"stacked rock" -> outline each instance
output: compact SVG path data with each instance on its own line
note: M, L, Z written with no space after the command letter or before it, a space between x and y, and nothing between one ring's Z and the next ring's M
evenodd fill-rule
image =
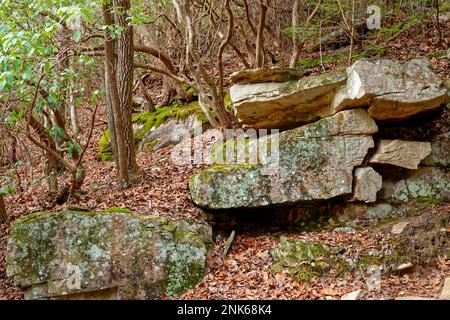
M449 133L436 137L435 141L408 141L396 139L377 139L375 133L387 122L402 122L414 115L444 108L450 93L444 82L433 71L427 61L421 60L402 62L387 60L372 61L362 60L356 62L344 72L337 72L305 77L291 69L275 68L240 71L232 76L231 98L234 105L236 115L244 129L278 129L282 132L253 139L244 137L237 141L229 141L214 148L213 159L221 159L221 163L196 174L190 178L190 189L193 201L199 206L208 209L252 208L298 204L331 199L340 197L346 202L374 203L379 198L406 201L411 198L426 197L445 197L450 189L450 156ZM250 154L273 148L272 153L262 161L236 163L236 159L223 159L223 151L233 147L241 147L248 153L246 159L253 158ZM400 175L384 174L388 167L404 168ZM240 151L231 151L235 155Z

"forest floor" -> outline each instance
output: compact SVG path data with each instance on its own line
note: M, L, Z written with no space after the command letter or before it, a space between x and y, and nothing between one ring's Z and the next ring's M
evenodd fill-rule
M42 157L33 157L31 169L25 165L17 168L17 174L23 185L17 184L18 192L5 198L9 218L7 222L0 226L0 299L23 299L23 293L6 275L5 256L7 237L11 222L25 214L38 211L57 211L73 204L93 211L116 207L123 207L142 214L162 215L177 219L187 219L206 224L205 215L192 203L188 188L188 178L194 173L202 169L202 165L174 165L170 158L172 147L145 154L139 154L137 158L143 178L126 191L119 191L113 162L96 162L97 147L96 143L106 126L106 117L101 107L96 123L92 142L85 157L86 179L81 200L76 203L69 202L63 205L56 205L46 190L45 181L35 179L42 176L43 164ZM188 291L179 298L186 299L333 299L351 291L366 287L365 274L356 270L340 278L325 275L308 283L297 281L286 272L275 273L270 269L273 259L269 251L285 236L314 241L327 246L339 246L348 248L348 259L370 250L383 250L382 246L390 237L390 225L384 228L370 229L358 228L352 233L334 232L329 227L307 232L273 232L269 229L255 225L237 234L229 254L224 257L222 253L227 234L217 237L213 248L209 256L207 273L203 281L194 289ZM440 292L444 279L450 275L450 261L443 255L427 266L417 266L407 273L389 273L382 276L380 289L369 293L368 299L389 299L401 296L419 296L436 298ZM422 26L417 26L400 34L383 48L383 58L406 60L419 57L427 57L441 78L450 78L449 59L444 55L432 55L436 52L446 52L450 40L443 47L439 45L436 35L422 32ZM450 215L450 203L432 206L416 214L409 223L421 223L424 219L441 215L448 219ZM314 66L310 74L332 70L345 65L346 61L341 59ZM211 131L200 137L205 145L214 141ZM334 56L348 52L348 47L332 51L326 51L327 55ZM317 59L319 54L303 54L301 58ZM88 112L82 120L87 128ZM35 150L31 149L30 154L40 154ZM61 184L66 177L60 177ZM357 50L363 51L364 45Z

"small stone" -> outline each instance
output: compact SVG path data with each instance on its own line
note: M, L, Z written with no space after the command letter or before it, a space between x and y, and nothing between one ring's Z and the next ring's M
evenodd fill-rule
M366 296L367 292L366 290L360 289L346 294L341 297L341 300L360 300L364 298Z
M352 200L363 201L367 203L371 203L376 202L377 198L377 193L382 187L382 176L376 172L373 168L367 167L365 168L356 168L354 176L355 181L354 184L354 190Z
M443 288L440 295L440 299L443 300L450 300L450 277L447 277L445 280Z
M410 222L404 221L403 221L396 224L392 227L392 231L391 232L396 235L401 234L406 227L409 223Z
M404 263L399 265L396 269L397 272L403 272L408 270L412 268L413 268L413 264L410 262L406 263Z
M380 140L376 151L369 161L371 163L388 164L409 169L418 169L418 166L422 160L428 156L431 152L431 143L427 142L421 142L397 140Z

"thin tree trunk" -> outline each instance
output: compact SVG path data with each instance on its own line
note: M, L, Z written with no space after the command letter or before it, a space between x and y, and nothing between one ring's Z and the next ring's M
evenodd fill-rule
M117 152L116 156L118 164L119 179L121 186L125 188L128 186L129 180L127 157L127 152L125 144L124 132L121 113L119 92L118 91L115 67L115 59L114 46L111 38L108 29L105 29L105 64L107 88L109 88L111 107L113 115L115 132L115 138L117 145ZM102 7L104 22L107 26L114 24L111 12L111 7L107 4L103 4Z
M257 68L261 68L263 65L264 56L263 55L263 38L264 38L263 34L265 26L266 20L266 16L268 8L266 4L261 2L260 8L260 12L258 28L257 34L256 45L255 63Z
M6 221L7 219L7 214L3 195L0 194L0 223L2 223Z
M127 22L128 12L131 8L131 4L130 0L114 0L115 12L115 18L116 24L122 27L123 29L118 38L117 43L117 83L123 127L126 151L127 165L130 174L137 174L139 170L136 160L136 156L132 123L132 117L133 73L133 57L134 53L133 44L133 27Z
M81 131L79 123L78 116L76 108L72 85L69 85L68 91L69 97L69 104L70 116L71 126L72 132L75 137L78 137Z
M291 58L289 67L291 68L295 68L299 55L300 51L297 32L298 32L298 18L299 4L300 0L294 0L294 3L292 11L292 40L293 50Z

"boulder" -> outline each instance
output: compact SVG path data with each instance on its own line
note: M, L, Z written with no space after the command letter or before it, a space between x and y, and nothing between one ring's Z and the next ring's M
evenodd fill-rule
M201 207L212 209L247 208L292 204L307 201L330 199L339 196L351 194L353 185L353 171L354 167L361 165L368 152L374 145L371 135L377 131L377 126L364 110L348 110L312 124L261 138L255 142L259 151L271 149L272 153L264 160L254 164L248 163L217 165L196 174L191 177L189 185L193 201ZM237 144L234 140L224 144ZM217 149L222 150L229 149L225 146Z
M431 153L428 157L423 160L421 164L427 166L431 166L450 167L450 132L446 132L448 133L438 136L431 144Z
M355 180L352 200L361 201L368 203L376 202L377 198L377 193L382 187L382 176L373 169L369 167L364 168L356 168L354 176Z
M292 81L300 79L304 75L302 70L288 68L278 67L267 67L269 68L250 69L246 69L236 72L232 74L230 79L233 84L251 84L256 83L277 82L281 82Z
M280 129L293 128L298 125L313 122L319 119L330 115L330 106L335 94L335 89L343 84L346 78L345 74L337 72L322 74L317 76L305 77L297 81L242 84L237 84L231 87L230 92L236 115L245 128L249 127L257 129L267 128L268 129Z
M421 161L431 153L431 143L427 142L421 142L397 140L380 140L378 144L376 152L372 156L369 161L370 163L387 164L409 169L417 169Z
M369 106L368 113L376 120L404 119L418 113L437 108L448 100L447 89L443 82L432 70L428 62L424 60L417 59L404 62L400 62L388 60L371 61L367 60L359 60L347 69L348 77L347 83L338 92L333 103L333 110L338 111L356 107Z
M13 278L16 285L26 289L25 299L156 299L165 296L175 296L194 286L203 278L208 247L212 242L210 228L182 221L173 222L160 217L144 216L123 212L86 212L65 211L56 213L36 213L25 216L15 221L9 234L6 259L8 276Z

